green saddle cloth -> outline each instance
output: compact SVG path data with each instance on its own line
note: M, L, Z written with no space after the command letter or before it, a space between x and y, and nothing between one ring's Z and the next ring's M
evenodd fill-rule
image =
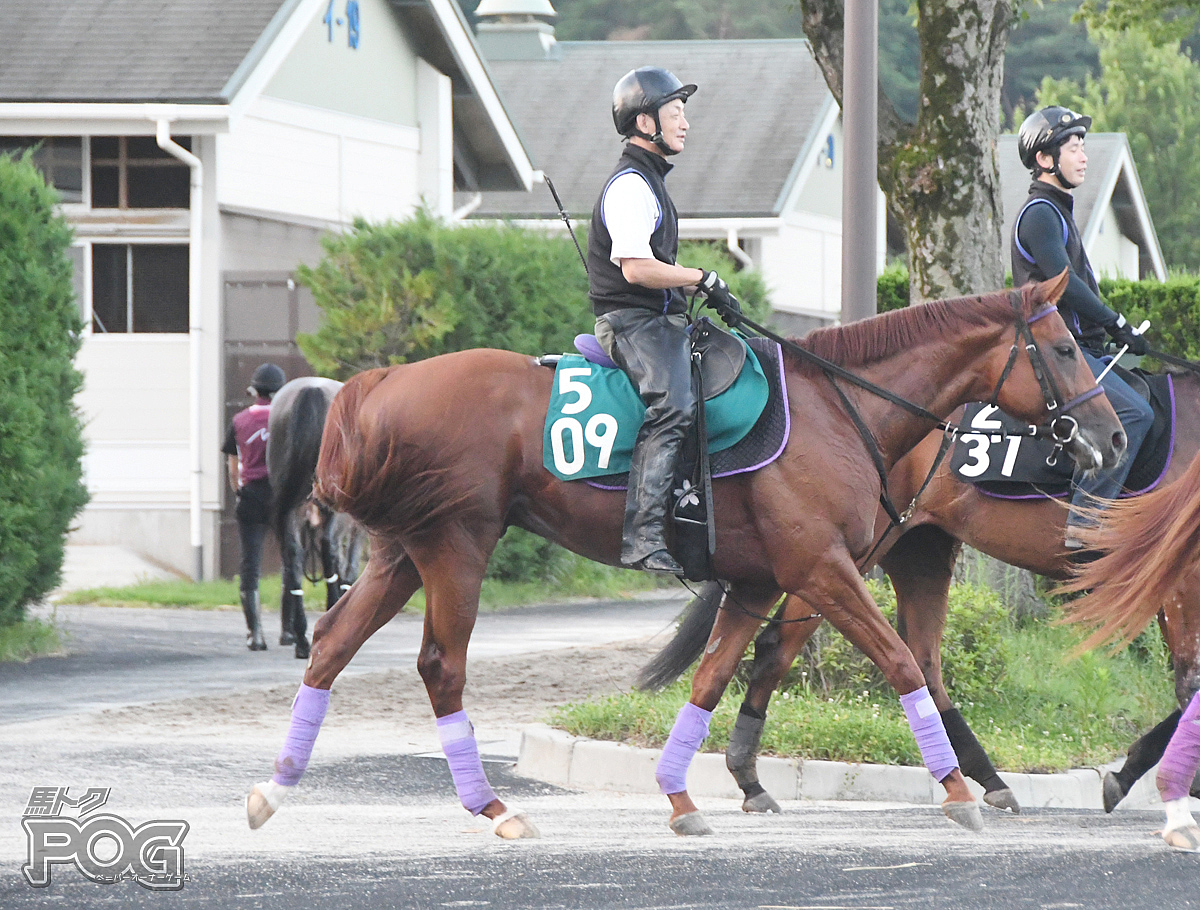
M543 435L543 461L546 469L562 480L574 480L626 473L630 468L632 449L644 417L645 406L627 375L621 369L602 367L578 355L563 355L557 365ZM757 357L748 347L745 365L736 381L725 391L705 402L709 452L719 452L736 444L750 431L768 402L769 384Z

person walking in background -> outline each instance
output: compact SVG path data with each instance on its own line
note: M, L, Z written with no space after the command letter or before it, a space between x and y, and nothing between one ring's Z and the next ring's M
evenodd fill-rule
M259 591L259 575L263 542L269 525L272 495L266 460L270 401L287 380L284 371L273 363L264 363L255 370L247 391L255 399L254 403L236 414L230 424L222 448L227 457L228 480L237 497L235 512L238 526L241 552L239 579L240 598L248 629L247 646L252 651L267 650L261 626Z

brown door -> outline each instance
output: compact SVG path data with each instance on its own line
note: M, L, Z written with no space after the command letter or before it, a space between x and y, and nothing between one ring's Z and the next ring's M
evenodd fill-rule
M265 361L281 366L288 379L315 375L294 341L299 332L315 332L319 324L319 312L309 291L295 283L289 274L279 272L231 273L223 275L224 347L223 366L224 414L218 438L223 441L232 417L251 402L246 389L254 370ZM223 502L219 533L218 570L221 577L230 578L238 573L240 547L234 510L235 498L226 481L222 484ZM280 571L279 547L273 540L263 548L262 570L265 575Z

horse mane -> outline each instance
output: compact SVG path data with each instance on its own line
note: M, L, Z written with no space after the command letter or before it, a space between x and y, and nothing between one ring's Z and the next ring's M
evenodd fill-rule
M993 325L1000 321L1009 322L1014 316L1007 290L988 294L953 298L910 306L849 324L815 329L794 342L814 354L843 366L852 366L869 364L933 338L950 339L960 334L965 327ZM1028 295L1022 294L1022 308L1028 316L1029 303ZM794 362L802 359L789 351L786 355ZM803 360L800 366L818 367Z
M282 438L272 440L274 446L271 482L273 496L272 511L275 526L282 541L287 516L309 496L313 482L327 409L327 399L323 390L313 385L300 390L293 400Z
M1063 621L1079 624L1094 630L1076 649L1077 653L1111 642L1116 651L1130 643L1157 614L1160 609L1177 597L1200 557L1200 453L1176 482L1138 497L1112 502L1099 517L1101 524L1088 541L1103 556L1077 570L1074 579L1057 589L1062 592L1092 592L1066 605Z

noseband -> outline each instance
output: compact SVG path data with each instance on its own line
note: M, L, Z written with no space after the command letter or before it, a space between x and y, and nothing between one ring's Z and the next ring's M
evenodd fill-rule
M1051 465L1056 463L1058 453L1078 438L1079 422L1067 412L1100 394L1102 390L1099 384L1061 405L1062 398L1044 357L1033 336L1031 324L1056 311L1057 307L1051 303L1026 319L1022 317L1020 290L1014 290L1009 293L1009 300L1014 312L1015 335L1008 359L989 401L991 405L996 406L1000 390L1014 367L1022 340L1051 419L1046 424L1029 426L1025 432L1010 434L1052 439L1054 447L1046 462Z

